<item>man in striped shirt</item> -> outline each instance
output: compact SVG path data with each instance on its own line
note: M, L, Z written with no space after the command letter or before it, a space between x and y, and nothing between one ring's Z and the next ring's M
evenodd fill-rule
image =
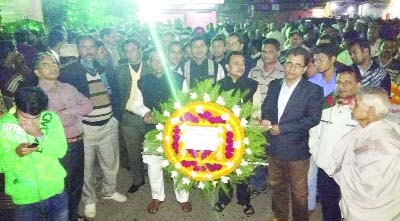
M385 69L371 59L370 46L369 42L365 39L359 39L354 41L349 44L349 50L351 58L353 62L353 67L355 71L359 73L363 77L361 82L362 86L367 86L380 87L386 90L389 96L391 92L390 90L391 88L391 80L390 76Z
M78 38L77 43L79 54L79 60L64 68L59 78L60 81L73 85L84 95L90 99L93 109L89 114L83 117L84 147L85 160L84 167L84 183L82 200L85 205L85 216L88 218L94 218L96 214L95 204L97 200L94 180L95 182L94 166L96 155L97 154L102 172L103 178L103 182L102 189L103 199L111 199L118 202L123 202L127 200L127 197L117 192L116 187L117 175L119 167L119 150L118 127L118 122L114 116L111 96L116 96L117 91L106 87L105 85L111 86L115 85L112 79L112 71L103 69L95 59L96 49L95 39L89 35L83 35Z

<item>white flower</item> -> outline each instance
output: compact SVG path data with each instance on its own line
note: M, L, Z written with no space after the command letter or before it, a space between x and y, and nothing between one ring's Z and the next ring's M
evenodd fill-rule
M232 131L232 127L228 124L226 124L225 127L227 131Z
M160 145L156 150L157 152L162 153L163 153L163 149Z
M178 174L177 171L172 171L171 174L171 178L176 178Z
M246 154L250 155L251 153L252 155L252 152L250 148L246 148L245 150Z
M156 135L156 139L158 140L162 140L163 139L163 135L164 134L160 133Z
M248 166L248 162L243 159L240 164L242 166Z
M174 167L177 169L179 169L183 166L179 163L175 163Z
M241 108L237 105L234 105L233 109L232 107L232 111L236 117L239 117L240 115Z
M204 113L204 109L202 105L197 105L195 110L197 114L198 113Z
M168 166L169 165L169 161L167 160L163 160L161 164L163 168Z
M149 148L145 147L143 149L144 154L145 152L146 154L149 150Z
M182 177L182 182L185 186L186 185L190 184L190 180L188 178L184 177L183 179Z
M242 127L246 127L246 126L248 122L246 119L242 118L241 119L240 124Z
M199 182L198 187L200 189L204 189L205 186L203 182Z
M218 181L212 181L213 186L214 186L215 188L218 183Z
M177 116L176 118L172 118L171 121L172 124L175 125L179 123L180 121L180 120Z
M223 114L222 114L221 118L226 121L229 119L229 114L225 113Z
M210 95L207 93L205 93L203 97L204 102L210 102L211 100Z
M157 131L158 130L162 130L161 131L164 129L164 125L160 123L159 122L156 126Z
M197 94L195 93L190 93L190 98L192 99L196 99L197 98Z
M235 149L239 147L240 147L241 143L240 141L234 141L233 145L233 149L234 147Z
M243 171L242 173L241 168L240 170L239 168L235 170L235 173L239 176L243 174Z
M180 109L181 107L181 106L180 102L176 101L178 102L174 102L174 108L176 109Z
M226 166L229 168L232 168L233 166L233 162L226 162Z
M193 177L197 177L197 172L193 171L191 171L190 176Z
M222 176L221 179L222 182L224 183L228 183L228 182L230 178L226 176Z
M212 174L210 173L206 173L208 174L205 174L206 179L211 180L212 178Z
M170 114L166 109L163 114L165 117L170 117Z
M217 99L216 103L222 106L226 105L225 104L223 97L219 96Z
M249 140L246 136L243 141L244 144L249 145Z

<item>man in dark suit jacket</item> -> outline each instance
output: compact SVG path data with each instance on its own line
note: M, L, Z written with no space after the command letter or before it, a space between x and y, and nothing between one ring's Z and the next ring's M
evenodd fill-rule
M118 86L120 98L121 98L120 109L122 113L120 124L123 139L126 146L130 170L133 177L133 181L131 186L128 191L130 193L136 192L144 183L144 166L142 158L142 144L144 140L145 128L145 123L143 117L134 113L133 114L132 105L136 97L137 82L143 76L151 73L149 66L142 59L141 45L136 39L127 39L122 46L125 56L128 62L118 66L116 69L116 82ZM150 116L150 112L146 115Z
M287 59L284 67L285 75L284 79L278 79L271 82L268 89L267 96L262 105L262 125L268 129L267 136L269 146L267 149L271 158L269 161L269 180L272 198L272 209L274 216L273 220L289 220L289 185L291 197L293 220L298 221L308 221L309 217L307 203L307 197L308 193L307 184L307 178L310 154L308 145L309 135L309 130L320 122L321 115L323 96L322 88L302 78L302 76L305 72L311 55L306 49L299 47L289 50Z

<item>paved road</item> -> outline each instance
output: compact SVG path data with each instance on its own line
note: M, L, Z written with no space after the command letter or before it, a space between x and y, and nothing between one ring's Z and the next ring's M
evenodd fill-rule
M140 221L144 220L149 221L167 221L196 220L201 221L222 220L231 221L242 220L261 221L269 220L271 216L270 194L258 195L252 202L255 209L255 214L249 217L243 214L242 208L236 204L236 199L233 199L231 204L227 206L225 210L221 213L213 212L212 207L214 204L214 200L209 200L205 197L201 195L196 191L191 192L190 199L193 206L193 211L189 213L185 213L181 211L180 204L176 202L174 197L172 181L166 182L166 200L161 206L160 210L155 214L149 214L147 211L147 206L151 199L150 188L148 182L137 192L133 194L128 194L128 201L124 203L119 203L108 200L100 199L97 205L97 215L94 221ZM119 174L118 190L124 194L129 187L131 180L129 173L126 169L121 169ZM321 216L320 207L310 217L310 221L318 221L322 220Z

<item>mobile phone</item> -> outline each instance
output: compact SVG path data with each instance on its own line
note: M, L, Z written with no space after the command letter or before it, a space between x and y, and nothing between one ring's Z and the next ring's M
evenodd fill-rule
M31 144L26 148L35 148L40 144L36 143L33 143Z

